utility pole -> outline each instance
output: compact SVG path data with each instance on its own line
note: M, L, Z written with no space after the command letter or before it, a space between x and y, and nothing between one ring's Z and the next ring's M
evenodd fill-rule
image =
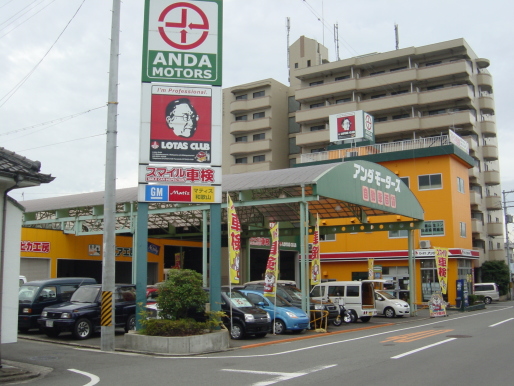
M116 153L117 129L118 83L119 40L120 22L120 6L121 0L113 0L111 34L108 99L106 149L105 182L104 214L103 252L102 275L102 296L101 351L114 351L115 347L114 308L115 268L115 238L116 206Z
M505 244L506 256L506 260L509 271L509 297L511 301L513 298L513 290L512 285L513 287L512 276L513 271L512 268L512 259L510 250L511 250L510 246L508 226L511 223L513 223L513 216L507 213L507 208L514 207L514 205L506 205L509 203L513 203L514 201L507 201L507 194L514 193L514 191L502 191L503 201L504 218L505 224L505 231L506 239Z

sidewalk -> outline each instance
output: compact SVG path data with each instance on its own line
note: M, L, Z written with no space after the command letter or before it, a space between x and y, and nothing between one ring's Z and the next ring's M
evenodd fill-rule
M430 319L428 308L418 309L415 316L402 318L388 319L384 317L374 317L371 322L365 323L360 322L348 324L344 324L338 327L329 325L326 332L319 330L307 330L300 335L292 334L274 335L269 333L265 338L259 339L231 340L231 349L246 349L261 346L269 345L291 341L310 339L324 336L340 334L359 330L374 329L386 326L402 324L424 319ZM19 382L32 379L43 376L53 370L50 368L6 360L2 360L2 368L0 368L0 383ZM68 345L78 347L87 347L95 349L100 349L100 338L93 338L86 341L80 341L65 339L58 341L48 339L40 335L32 336L20 335L18 339L49 342ZM116 336L116 351L129 351L124 348L124 343L123 335ZM449 309L446 314L450 316L461 312L454 309Z

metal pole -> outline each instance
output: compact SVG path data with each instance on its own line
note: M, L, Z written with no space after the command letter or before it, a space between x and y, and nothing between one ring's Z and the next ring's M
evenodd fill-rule
M115 246L116 180L116 150L117 128L118 86L119 37L120 25L120 0L113 0L109 76L107 126L106 147L105 186L104 211L103 255L102 278L102 285L103 299L108 299L110 294L110 302L102 302L102 316L110 312L110 325L101 325L101 351L114 351L115 338L114 331L114 299L115 267Z
M513 289L511 288L512 282L512 273L510 259L510 247L508 227L509 222L509 218L507 212L507 207L506 194L510 193L514 192L514 191L502 191L503 199L504 218L505 224L505 233L506 239L505 243L506 255L506 261L509 273L509 285L508 292L509 300L513 300L513 295L512 293Z
M410 229L408 232L408 238L409 272L409 303L411 311L411 316L417 316L416 295L416 266L414 248L414 230Z

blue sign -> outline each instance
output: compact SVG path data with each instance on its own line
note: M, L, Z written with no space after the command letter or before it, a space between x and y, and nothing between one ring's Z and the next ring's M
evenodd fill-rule
M158 202L162 201L167 203L168 199L168 186L156 185L149 185L145 186L145 201Z

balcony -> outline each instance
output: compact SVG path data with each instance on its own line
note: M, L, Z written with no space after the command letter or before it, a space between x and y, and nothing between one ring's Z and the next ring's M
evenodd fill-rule
M494 98L493 100L492 96L480 96L478 100L479 108L482 110L494 111L495 107L494 106Z
M295 99L300 102L306 102L322 98L328 95L335 97L339 95L347 95L353 91L357 89L357 79L353 78L339 81L332 82L320 85L313 86L300 89L295 92Z
M471 136L467 136L462 138L467 142L469 147L469 151L470 155L474 156L478 148L478 144L476 140L472 137Z
M480 122L480 126L482 134L485 136L495 136L497 135L496 124L494 120L492 119L485 119Z
M482 200L480 194L476 191L475 190L471 190L470 193L470 202L471 206L475 206L476 207L481 205L482 204Z
M472 225L472 233L474 234L478 234L483 233L484 229L483 228L483 223L481 220L477 219L471 219Z
M373 99L366 99L359 102L357 106L357 110L363 110L369 112L374 112L387 110L389 111L398 109L398 106L402 106L407 105L407 106L418 105L421 98L421 94L417 93L407 93L398 95L379 98Z
M484 160L489 161L498 159L498 150L497 146L491 146L487 145L480 148L482 149L482 153Z
M464 99L468 101L473 100L473 94L471 89L466 85L444 88L431 91L427 91L419 93L419 100L418 104L429 104L438 103L446 101L451 101L459 99Z
M480 173L478 167L476 167L476 166L468 170L468 174L470 181L476 181L479 177Z
M502 209L501 197L499 196L486 196L485 199L486 208L490 210L498 210Z
M264 140L255 141L247 142L240 142L232 143L229 148L230 154L235 156L237 155L251 153L262 152L271 150L271 139L266 139Z
M506 251L503 249L491 249L487 252L489 260L498 261L506 261Z
M485 85L491 87L493 86L492 77L489 73L485 72L484 72L477 74L477 81L479 86L483 86Z
M344 112L351 111L355 111L359 110L358 106L356 102L347 102L349 103L331 105L317 108L300 110L296 111L296 123L303 123L316 122L327 121L329 115L338 114Z
M246 133L261 130L271 129L271 119L272 118L268 117L258 119L246 121L235 121L230 124L230 133L234 135Z
M316 145L324 143L328 144L330 141L330 135L329 130L317 130L319 131L306 132L297 134L296 139L296 145L301 147L310 146Z
M502 236L503 234L503 224L499 222L494 222L496 223L487 223L487 232L488 236Z
M484 171L483 173L484 177L484 181L486 185L499 185L500 183L500 176L498 171L493 171L495 170L491 171Z
M423 67L418 70L417 76L417 80L421 81L424 80L430 80L434 78L449 77L454 75L465 74L471 77L472 71L472 67L464 60L438 65L427 67Z
M230 103L230 113L235 114L240 114L249 111L261 110L271 108L271 96L266 96L258 98L246 100L235 100Z

